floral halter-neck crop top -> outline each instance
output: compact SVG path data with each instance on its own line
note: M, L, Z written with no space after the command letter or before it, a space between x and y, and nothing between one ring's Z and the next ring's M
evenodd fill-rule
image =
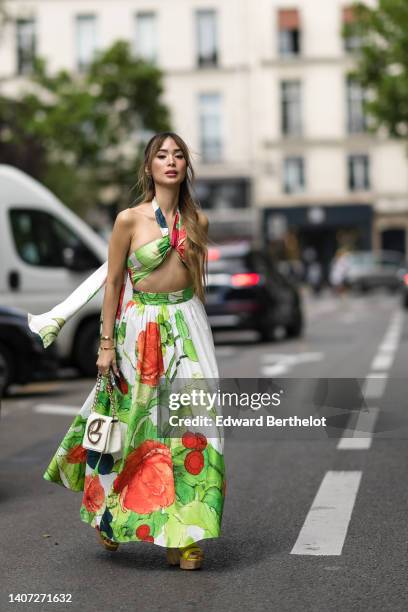
M133 287L141 280L145 278L159 266L165 259L171 248L174 248L177 252L181 261L185 264L185 249L186 231L182 221L182 217L179 208L177 208L171 235L166 220L157 202L155 196L152 201L152 205L162 236L147 243L132 252L127 261L127 268Z

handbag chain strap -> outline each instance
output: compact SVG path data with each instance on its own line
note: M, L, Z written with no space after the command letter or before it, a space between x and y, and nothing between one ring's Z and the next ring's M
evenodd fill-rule
M110 400L110 405L113 417L117 417L114 405L114 397L113 392L112 385L109 374L106 375L98 372L96 384L96 388L95 392L93 405L91 410L94 411L96 407L98 395L100 390L102 379L106 378L107 382L106 387L107 388Z

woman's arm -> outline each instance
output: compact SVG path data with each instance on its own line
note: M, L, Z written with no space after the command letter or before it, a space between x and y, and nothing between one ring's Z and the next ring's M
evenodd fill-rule
M117 214L110 238L108 253L108 266L102 310L102 324L101 335L113 338L115 318L121 288L123 284L126 261L132 235L132 218L129 208ZM102 371L107 371L115 356L114 350L101 350L97 363L98 368ZM113 347L113 340L101 340L100 347Z

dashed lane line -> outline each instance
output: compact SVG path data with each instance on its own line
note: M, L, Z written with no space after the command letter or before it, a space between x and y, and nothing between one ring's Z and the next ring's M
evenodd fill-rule
M290 354L280 353L266 353L261 356L261 359L263 363L261 367L261 372L263 376L277 376L281 374L285 374L296 365L300 363L305 363L321 361L324 355L322 352L305 352L303 353ZM270 364L269 362L275 362Z
M300 532L291 554L328 556L341 554L359 487L362 475L362 471L328 471L324 477Z
M366 450L370 448L372 441L372 435L379 411L379 407L368 407L370 408L360 410L358 416L356 424L353 429L346 429L342 437L338 442L337 449L342 450Z
M371 370L378 370L382 371L390 369L392 365L394 358L394 352L388 353L380 352L382 353L377 354L373 361L371 365Z
M364 394L365 399L372 400L378 400L383 394L388 376L387 372L392 366L399 345L403 324L403 315L398 311L392 317L383 339L371 364L370 372L366 378ZM337 450L366 450L370 448L372 443L372 438L379 412L378 406L369 406L365 409L360 411L355 428L346 428L337 445Z
M328 471L324 477L291 553L299 555L340 555L343 547L362 476L362 471ZM404 318L401 312L397 312L393 316L386 332L371 365L370 372L364 381L363 394L366 400L377 401L383 396L388 377L388 371L392 365L400 340ZM379 413L379 407L374 404L360 411L354 428L345 430L336 448L340 450L368 450L372 443L372 436Z
M366 400L377 399L381 398L384 392L387 383L388 377L388 373L384 372L382 373L377 373L371 374L367 376L363 383L362 394Z
M33 407L33 411L39 413L46 414L69 415L74 415L78 413L81 407L77 406L71 406L63 405L49 404L41 403L43 404L38 404Z

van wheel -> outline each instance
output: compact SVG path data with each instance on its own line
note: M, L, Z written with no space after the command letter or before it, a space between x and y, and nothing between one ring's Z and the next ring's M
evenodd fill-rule
M82 375L89 377L95 377L97 374L97 368L96 364L97 356L97 352L99 345L99 322L96 318L88 321L81 326L78 331L76 337L74 351L74 358L75 364L79 369Z
M11 353L9 349L2 343L0 343L0 397L5 396L8 387L11 383L13 379L14 373L14 361Z

